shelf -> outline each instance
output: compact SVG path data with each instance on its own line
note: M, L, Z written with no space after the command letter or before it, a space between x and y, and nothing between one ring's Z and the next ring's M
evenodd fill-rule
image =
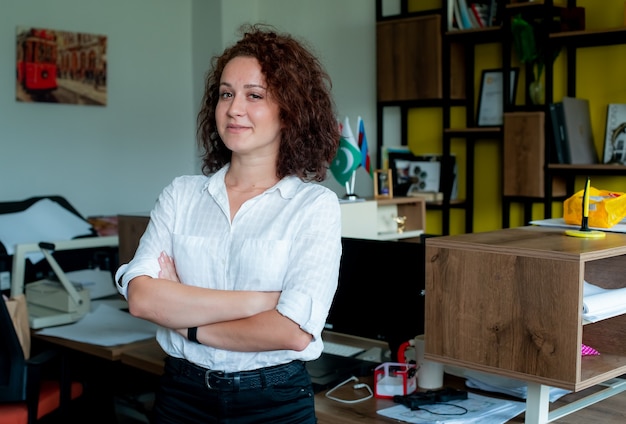
M622 44L626 43L626 27L619 27L615 28L595 30L575 31L556 33L549 34L549 39L550 43L557 47L564 46L589 47L605 46Z
M565 164L548 164L548 168L553 174L574 176L586 174L595 175L626 175L626 165L600 164L581 165Z
M410 231L405 231L402 233L393 232L387 233L379 233L377 239L380 240L398 240L410 238L417 238L424 234L424 230L412 230Z
M444 134L452 136L460 136L458 137L472 136L490 138L499 137L502 133L502 127L473 127L469 128L448 128L444 129Z
M501 42L501 38L503 34L503 28L500 26L494 26L490 27L477 29L455 30L446 32L445 35L448 38L450 42L465 44L482 44L496 42Z

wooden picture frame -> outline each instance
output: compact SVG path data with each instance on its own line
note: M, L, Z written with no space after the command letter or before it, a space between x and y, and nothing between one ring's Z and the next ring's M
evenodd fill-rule
M502 89L503 85L503 69L489 69L482 71L482 75L478 100L476 124L480 127L491 126L499 126L503 125L503 93ZM509 102L514 105L517 88L517 83L519 72L519 68L511 68L510 83L510 91Z
M604 150L602 162L606 164L611 164L626 165L626 104L621 104L613 103L607 105L607 113L605 137Z
M389 198L393 198L392 169L378 169L374 171L373 175L374 191L374 198L377 199Z

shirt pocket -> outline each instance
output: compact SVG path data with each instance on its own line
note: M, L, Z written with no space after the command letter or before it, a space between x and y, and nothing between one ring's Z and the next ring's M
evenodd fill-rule
M287 270L289 262L290 242L283 240L274 240L248 239L243 242L239 250L231 254L231 276L236 280L236 289L243 290L279 291L283 289L284 280Z

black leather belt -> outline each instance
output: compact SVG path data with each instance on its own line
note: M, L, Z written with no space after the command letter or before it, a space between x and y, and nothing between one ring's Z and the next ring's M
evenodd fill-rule
M181 358L167 357L168 366L171 366L174 372L193 378L201 378L209 389L224 391L233 391L259 389L279 384L284 384L294 375L300 372L306 372L302 361L294 361L277 366L261 368L256 370L236 372L227 372L216 370L206 369Z

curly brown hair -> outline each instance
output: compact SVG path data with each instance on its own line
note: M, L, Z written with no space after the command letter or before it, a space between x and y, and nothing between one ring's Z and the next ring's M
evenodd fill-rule
M243 56L256 58L266 79L267 89L279 106L282 125L280 146L277 161L277 177L282 178L289 175L294 175L306 181L323 181L326 177L329 164L334 157L338 148L340 136L334 102L330 92L332 84L329 76L321 64L304 42L296 40L292 35L278 33L272 26L261 24L241 26L242 39L224 51L222 55L213 57L211 68L207 74L202 107L198 116L198 142L202 150L202 169L205 175L215 172L231 160L232 152L227 148L217 132L215 111L219 98L219 85L224 68L232 58Z

